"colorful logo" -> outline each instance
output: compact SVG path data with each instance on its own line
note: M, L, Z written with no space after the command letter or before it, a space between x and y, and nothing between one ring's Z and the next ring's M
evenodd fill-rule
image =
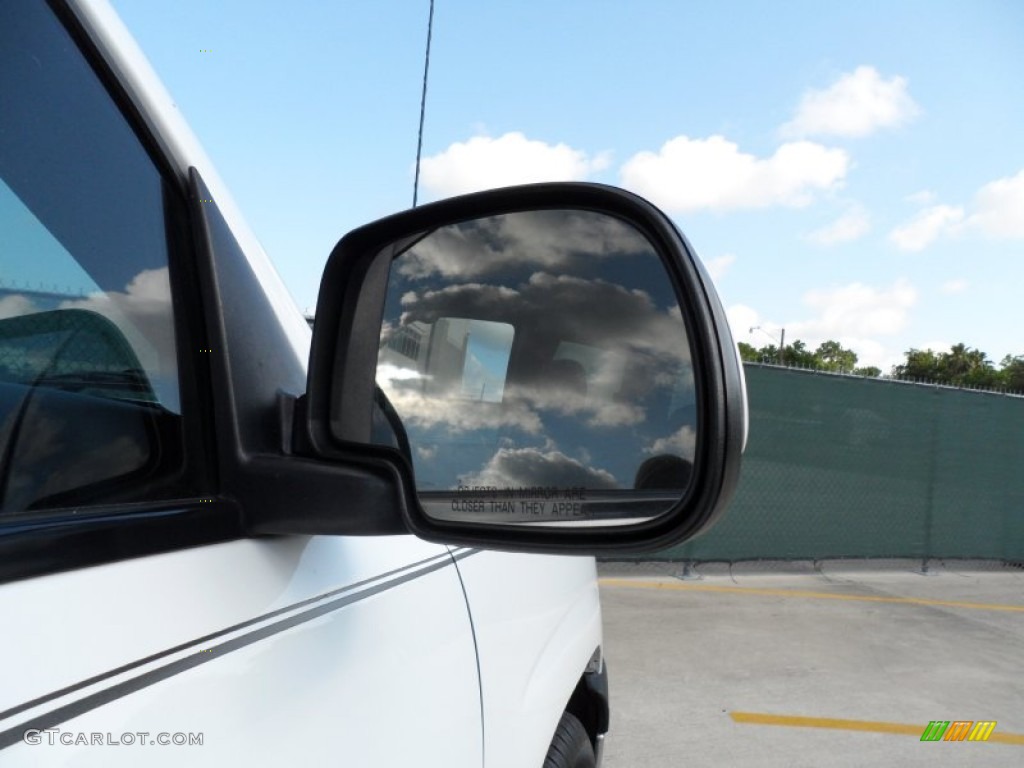
M920 741L987 741L996 726L997 721L930 721L926 727L921 737Z

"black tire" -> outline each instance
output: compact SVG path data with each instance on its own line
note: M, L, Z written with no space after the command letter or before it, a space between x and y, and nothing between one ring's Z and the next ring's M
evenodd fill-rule
M568 712L564 712L559 722L543 764L543 768L596 768L596 759L589 735L580 720Z

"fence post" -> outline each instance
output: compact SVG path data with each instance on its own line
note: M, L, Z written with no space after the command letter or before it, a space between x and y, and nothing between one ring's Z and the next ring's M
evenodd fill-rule
M693 561L689 560L684 560L682 564L683 568L679 578L682 580L692 580L699 579L700 577L693 568Z
M937 458L937 444L938 400L940 393L938 386L933 386L932 391L933 398L929 422L928 461L926 480L924 548L920 573L925 576L929 574L928 562L933 546L934 505L935 491L935 470Z

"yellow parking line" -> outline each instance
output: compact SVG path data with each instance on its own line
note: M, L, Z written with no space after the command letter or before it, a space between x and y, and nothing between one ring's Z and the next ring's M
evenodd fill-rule
M733 711L729 713L732 720L738 723L792 727L805 727L881 733L888 733L921 737L927 725L923 724L918 725L889 722L779 715ZM1024 746L1024 735L994 731L986 741Z
M917 605L1024 613L1024 605L996 604L919 598L840 594L803 590L711 585L613 578L602 578L598 580L601 586L680 591L713 592L767 596L792 597Z

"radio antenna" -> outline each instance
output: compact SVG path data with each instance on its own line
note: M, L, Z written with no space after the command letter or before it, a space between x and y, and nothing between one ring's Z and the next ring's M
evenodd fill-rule
M423 80L418 131L413 198L412 206L416 208L418 196L418 186L419 182L426 101L433 19L434 13L434 0L430 0L425 57Z

